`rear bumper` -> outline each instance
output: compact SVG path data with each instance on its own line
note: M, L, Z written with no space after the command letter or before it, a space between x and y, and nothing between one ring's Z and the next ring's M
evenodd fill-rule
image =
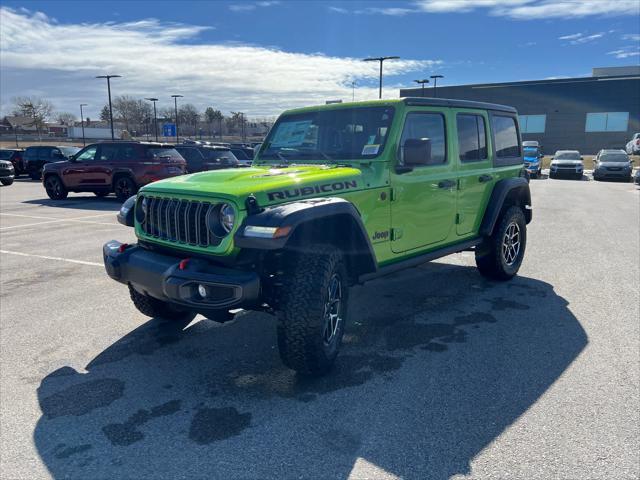
M103 246L104 265L108 275L118 282L131 285L138 291L158 299L178 304L188 310L204 314L208 312L238 308L249 308L260 303L260 279L257 273L220 267L202 259L190 259L181 270L180 264L185 258L171 256L149 251L137 245L121 248L122 244L116 241L110 241ZM204 298L199 293L199 286L203 286L207 292Z

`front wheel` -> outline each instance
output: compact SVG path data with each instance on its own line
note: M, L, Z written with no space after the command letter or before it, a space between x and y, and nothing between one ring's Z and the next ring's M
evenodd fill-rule
M516 206L511 206L500 217L492 235L484 240L482 244L477 247L476 254L476 264L481 274L486 277L497 280L507 280L511 278L518 272L523 259L526 245L526 221L522 209Z
M14 180L15 179L9 178L5 178L7 179L1 179L0 181L2 184L3 185L8 186L13 184Z
M279 295L277 336L280 355L284 365L304 375L319 376L329 371L335 361L341 344L348 312L348 278L341 251L335 247L324 245L312 245L309 253L296 255L289 266L285 268L283 282Z
M129 284L130 296L136 308L143 314L150 317L187 322L192 320L195 316L195 313L183 310L168 302L165 302L145 294L139 292Z
M45 189L47 194L51 199L56 200L60 200L64 199L68 196L68 192L64 185L59 177L55 175L50 175L52 176L47 177L44 183Z

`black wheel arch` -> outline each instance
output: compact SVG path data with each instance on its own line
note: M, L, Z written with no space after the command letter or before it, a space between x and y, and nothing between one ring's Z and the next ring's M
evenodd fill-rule
M525 178L521 177L513 177L498 181L495 185L485 212L480 228L480 234L484 236L490 236L493 231L502 211L511 206L519 206L523 211L527 224L532 221L531 198L529 185Z
M322 243L339 247L344 254L350 277L355 280L361 275L377 271L375 256L370 240L358 211L352 203L340 198L325 197L314 199L307 199L267 208L261 212L247 217L234 236L235 245L242 249L267 250L286 250L304 253L309 245ZM245 236L244 229L248 225L266 227L289 227L288 234L278 238L260 238Z

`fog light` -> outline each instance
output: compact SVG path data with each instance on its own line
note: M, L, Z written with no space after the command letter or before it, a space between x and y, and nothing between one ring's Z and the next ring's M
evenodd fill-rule
M198 291L199 295L203 298L206 298L207 294L207 290L205 286L201 284L199 284L198 287Z

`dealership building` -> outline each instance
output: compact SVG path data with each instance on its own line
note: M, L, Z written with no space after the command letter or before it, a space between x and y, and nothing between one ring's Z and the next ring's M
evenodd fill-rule
M437 86L436 97L481 101L514 106L519 113L521 130L523 140L538 140L542 146L544 153L549 154L561 149L576 149L586 154L593 154L603 148L624 148L634 133L640 132L640 66L594 68L591 77L586 77L450 86ZM422 95L422 88L400 90L400 97L418 97ZM424 89L424 96L434 97L432 86Z

